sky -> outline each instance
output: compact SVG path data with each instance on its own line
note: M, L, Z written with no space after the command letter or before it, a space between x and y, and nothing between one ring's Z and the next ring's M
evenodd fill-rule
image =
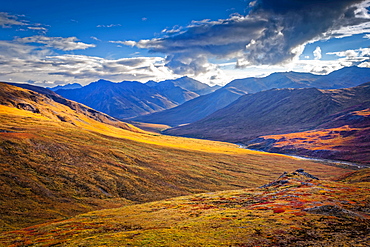
M14 0L0 2L0 81L29 83L34 85L50 87L72 83L79 83L83 85L102 79L118 82L129 80L144 82L151 80L158 81L188 76L210 85L224 85L234 79L252 77L262 77L274 72L292 71L325 74L347 66L370 67L370 0L178 0L174 1L160 0L103 0L77 1L65 0L61 1L45 0Z

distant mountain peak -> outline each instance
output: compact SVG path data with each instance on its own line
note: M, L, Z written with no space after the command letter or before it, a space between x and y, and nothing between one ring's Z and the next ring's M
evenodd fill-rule
M52 88L47 88L53 91L56 91L62 89L73 89L82 88L82 85L78 83L72 83L64 85L59 85Z

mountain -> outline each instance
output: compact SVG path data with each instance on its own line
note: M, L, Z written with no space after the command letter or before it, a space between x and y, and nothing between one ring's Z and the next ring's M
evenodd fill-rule
M154 82L152 83L156 83L154 85L150 83L151 82L144 84L149 86L152 88L157 90L160 94L177 103L177 104L181 104L189 100L190 100L200 96L196 93L188 90L177 85L171 81L163 81L158 83Z
M339 70L334 71L327 75L320 77L319 79L312 83L311 87L316 87L322 89L336 89L354 87L359 85L363 83L370 82L370 68L363 68L355 66L350 67L345 67Z
M334 72L328 75L322 76L305 73L291 72L275 73L263 78L249 78L233 80L222 88L214 92L204 96L190 100L182 105L166 110L134 118L134 121L163 124L174 126L191 123L199 120L230 104L242 95L249 93L254 93L275 88L309 88L315 86L322 89L343 88L350 86L356 86L362 83L370 81L370 69L366 68L352 67L347 67Z
M131 120L148 123L164 124L174 126L190 123L199 120L228 105L240 97L240 96L245 94L244 92L232 87L218 89L212 93L204 95L188 101L176 107L159 112L147 115L134 118Z
M47 88L53 91L56 91L62 89L75 89L82 88L82 85L81 85L77 83L73 83L71 84L67 84L62 86L58 85L58 86L51 88Z
M370 69L355 66L351 67L345 67L330 73L330 74L321 76L308 73L290 72L282 72L274 73L266 77L260 78L253 78L237 79L230 82L226 87L234 87L249 93L254 93L275 88L307 88L314 87L320 89L336 89L354 87L370 81Z
M253 94L249 94L242 96L232 104L214 113L203 119L188 125L176 127L165 131L166 134L177 135L200 138L218 140L239 143L245 143L258 137L263 135L282 134L294 132L305 131L314 129L333 120L338 113L352 107L359 111L370 107L370 83L366 83L359 86L347 89L321 90L315 88L295 89L273 89Z
M0 231L12 230L68 217L94 210L120 207L126 205L155 201L173 197L220 190L230 190L255 186L267 182L287 169L291 170L300 167L313 170L320 176L328 178L345 174L348 170L332 167L327 172L327 166L307 161L301 161L279 155L273 155L242 149L236 145L209 141L167 136L146 132L78 103L65 99L48 89L27 85L19 85L33 90L23 88L0 82L0 185L1 189L0 206Z
M242 79L237 79L230 82L224 87L232 87L237 88L244 91L248 93L254 93L275 88L304 88L311 87L311 85L314 81L318 80L321 76L315 75L309 73L289 72L277 72L279 73L274 73L266 77L260 78L254 78L254 77Z
M185 76L185 77L180 78L173 80L167 80L159 82L149 81L144 85L157 89L160 93L173 101L179 104L181 104L187 101L195 98L201 95L209 94L219 88L219 86L210 87L209 85L200 82L191 78Z
M370 158L370 107L363 110L352 109L338 113L334 116L332 120L320 126L313 130L286 134L262 136L247 143L248 148L280 153L291 154L310 157L341 160L355 162L359 164L369 164Z
M59 120L70 123L77 126L85 126L83 123L89 124L81 118L86 118L105 124L111 125L116 127L133 131L138 131L138 129L126 123L120 121L108 115L76 102L64 98L49 89L28 84L8 83L4 83L0 82L0 85L2 89L0 96L0 104L14 107L30 111L34 113L38 113L54 120ZM48 105L56 102L69 110L63 111L56 110L52 107ZM29 92L16 89L19 88L30 90ZM8 85L14 86L17 88L6 86ZM72 116L70 113L71 109L73 112ZM43 104L38 104L41 102L46 102ZM74 114L76 111L78 115Z
M198 194L137 205L129 205L120 208L91 212L61 221L56 221L0 234L0 240L6 246L25 246L30 245L45 246L227 246L368 246L370 239L369 233L370 215L369 179L370 169L365 169L344 175L339 181L329 181L321 178L312 170L296 169L276 176L275 180L257 188Z
M214 86L212 87L206 84L186 76L176 79L172 80L168 80L162 81L157 83L153 81L148 81L150 82L146 83L148 86L155 87L159 86L162 84L168 85L169 84L179 87L188 91L193 92L199 95L203 95L208 94L220 88L220 86Z
M147 86L139 82L131 81L126 81L119 83L115 83L104 80L99 80L81 88L68 90L58 90L55 92L64 97L81 103L117 118L123 119L155 112L160 111L177 106L177 103L160 94L158 90Z

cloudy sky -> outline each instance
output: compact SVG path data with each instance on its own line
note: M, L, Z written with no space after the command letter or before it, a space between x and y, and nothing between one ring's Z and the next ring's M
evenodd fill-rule
M134 80L145 82L149 80L161 80L189 76L211 85L218 84L222 85L234 79L256 76L264 76L276 71L296 71L323 74L348 66L370 67L370 0L208 0L103 0L77 1L65 0L61 1L47 0L13 0L0 3L0 81L26 82L44 86L51 86L77 82L84 85L102 78L113 81Z

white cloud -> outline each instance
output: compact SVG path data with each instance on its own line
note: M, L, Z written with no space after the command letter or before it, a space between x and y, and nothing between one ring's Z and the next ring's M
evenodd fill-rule
M319 46L317 47L316 48L313 52L314 58L316 60L320 60L322 58L321 49Z
M134 41L108 41L111 43L120 44L133 47L134 46L138 43Z
M233 15L227 19L214 21L208 20L194 21L184 30L172 29L174 33L168 36L148 40L130 41L125 41L120 44L147 49L153 52L163 53L167 55L167 66L177 73L188 73L193 72L195 76L200 73L208 73L209 59L238 59L237 67L242 67L256 65L277 65L295 63L304 50L305 45L323 39L343 37L361 33L370 32L370 16L367 9L370 0L332 0L324 1L320 0L298 1L256 0L250 6L251 10L247 16ZM162 31L166 36L171 29L166 29ZM319 50L316 50L316 59L320 59Z
M104 28L119 27L123 25L119 24L110 24L108 25L97 25L98 28Z
M363 37L363 38L370 39L370 34L365 34Z
M0 41L0 80L5 81L13 81L22 82L33 81L35 85L50 86L54 84L63 82L68 83L79 82L77 83L86 84L102 78L114 81L131 80L135 80L144 82L148 80L164 80L178 77L171 72L164 64L164 58L158 57L141 57L114 59L106 59L98 57L79 55L59 55L46 47L41 47L23 43L19 43L8 41Z
M4 12L0 12L0 26L4 28L8 28L12 26L18 26L27 25L27 23L25 21L19 20L18 16L12 15L8 13Z
M90 38L96 41L101 41L101 40L94 36L91 36Z
M18 27L17 31L25 31L29 30L36 31L40 33L46 33L48 30L45 25L38 23L32 23L26 20L24 20L24 16L18 15L13 15L6 12L0 12L0 27L5 28L13 28L11 27L16 26ZM23 28L18 28L21 27Z
M78 42L78 39L75 37L69 37L65 38L61 37L50 37L37 35L37 36L26 37L22 38L18 38L14 41L21 43L34 43L45 44L47 48L48 47L51 47L59 50L68 51L85 49L90 48L96 46L93 44L87 44L82 42Z

